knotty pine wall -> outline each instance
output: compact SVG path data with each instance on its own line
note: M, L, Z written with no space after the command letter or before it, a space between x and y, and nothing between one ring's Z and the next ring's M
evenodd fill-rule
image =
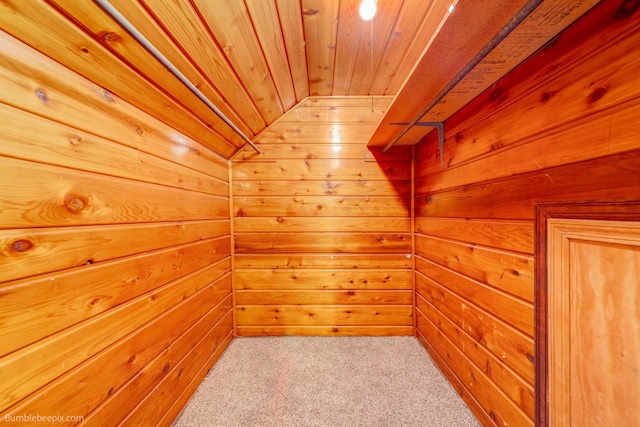
M544 201L613 199L622 200L640 197L640 54L640 12L636 1L606 1L525 63L446 122L445 169L441 169L437 145L433 132L416 149L416 246L417 336L481 421L487 425L533 426L534 408L534 263L534 203Z
M169 425L232 338L232 314L228 164L205 147L5 33L0 33L0 268L0 418L24 414L85 417L81 425L114 425L123 420L130 425Z
M411 198L411 151L406 147L383 157L378 148L371 152L365 145L390 98L376 98L373 112L370 98L335 98L311 97L301 103L259 137L257 141L264 154L257 156L239 156L232 164L233 219L235 243L235 286L237 333L243 336L279 335L412 335L412 248L410 212Z

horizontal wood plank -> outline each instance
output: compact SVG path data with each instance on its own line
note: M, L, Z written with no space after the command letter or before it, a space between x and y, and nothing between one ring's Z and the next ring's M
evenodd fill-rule
M534 337L534 308L532 303L528 303L497 290L478 281L474 280L438 264L416 256L416 271L423 274L462 298L493 314L511 326L519 330L530 337Z
M574 25L570 35L559 39L554 49L544 49L525 66L519 67L471 103L459 116L448 121L446 143L448 147L444 159L446 164L453 166L541 133L572 126L586 116L600 116L600 112L638 97L640 92L636 86L627 84L635 77L639 59L634 55L628 55L640 41L640 35L632 20L614 19L616 7L613 2L609 5L602 4L597 18L593 14L589 20L593 25L602 27L608 25L619 27L619 32L608 29L597 36L597 42L568 47L568 42L576 43L578 32L585 39L594 36L595 28L586 24L587 20ZM530 71L535 64L541 68L538 72ZM435 164L423 170L436 171ZM417 151L422 158L423 149ZM566 142L557 137L558 142ZM538 152L543 156L548 153Z
M286 325L336 326L408 326L412 324L412 309L411 305L403 306L376 305L360 306L355 305L327 306L306 305L304 306L288 305L268 306L236 305L235 312L238 326L252 325L269 325L282 326Z
M293 197L271 196L256 197L234 197L234 217L240 217L249 216L253 217L276 216L327 217L345 216L360 217L407 217L410 207L410 197L360 196L297 196Z
M305 326L293 325L291 326L237 326L237 332L238 336L248 337L263 336L284 336L288 335L301 336L409 336L413 335L413 326Z
M89 265L69 270L62 273L57 272L6 283L0 287L0 297L3 301L3 309L0 315L3 327L0 333L0 355L6 354L111 309L171 282L192 275L211 281L229 270L230 237L222 237L141 254L97 265Z
M223 196L229 196L229 187L227 182L142 152L87 133L2 104L0 104L0 123L12 123L12 126L3 126L3 131L0 137L0 155L17 158L69 168L179 188Z
M3 282L89 264L98 264L113 259L172 246L229 235L229 220L211 220L209 221L182 221L142 224L23 229L0 230L0 284Z
M0 408L3 409L27 396L46 384L103 350L116 341L124 337L154 318L210 284L202 281L196 274L187 276L158 288L91 318L73 327L68 328L12 353L0 359Z
M238 290L236 293L236 304L241 305L314 305L365 304L376 304L409 305L413 302L411 290L388 291L384 290L308 290L301 291L297 290L278 290L278 282L272 284L275 290Z
M381 271L360 269L346 270L286 269L266 270L254 269L252 270L235 270L234 275L234 284L236 291L247 290L290 290L294 291L307 290L411 290L411 271L405 270L387 270Z
M42 227L182 220L195 220L224 218L229 216L229 198L188 191L85 172L74 171L67 169L3 157L0 157L0 169L6 172L0 177L0 205L5 207L0 213L0 228L13 228Z
M58 7L73 21L81 23L83 29L87 36L100 40L103 47L115 56L120 56L124 58L136 58L135 72L144 79L153 82L155 86L175 104L176 109L181 107L205 125L216 138L220 139L220 143L232 144L237 147L244 144L242 138L223 120L203 102L183 83L160 62L151 53L117 22L102 10L98 4L92 3L78 3L73 0L50 0ZM205 79L197 78L201 91L212 97L225 113L234 116L217 91L212 91ZM191 82L198 73L191 64L179 55L171 55L175 65ZM165 38L162 49L168 51L164 44L172 46L171 42ZM117 93L122 89L116 86L112 90ZM214 138L208 137L209 142Z
M436 237L450 239L500 249L533 255L534 234L532 221L506 221L451 218L417 217L415 221L416 233Z
M375 128L375 124L367 123L353 123L343 124L339 123L329 126L323 123L305 123L302 125L295 123L280 122L271 126L256 138L256 142L261 144L268 143L293 143L297 144L316 143L330 143L334 142L342 144L355 143L360 143L368 141Z
M257 253L250 253L244 254L240 253L235 255L235 263L236 271L251 269L305 269L309 268L320 269L342 269L346 268L353 269L410 269L412 264L411 260L412 256L410 253L404 254L371 253L365 254L342 254L338 253L326 254L294 253L271 254Z
M385 161L373 161L342 159L310 159L305 159L234 162L232 169L233 179L241 181L258 180L264 181L275 180L288 180L292 181L301 180L358 180L362 181L375 180L381 181L386 180L411 180L411 170L409 162Z
M478 402L474 396L464 385L464 384L448 364L449 357L446 353L442 357L420 329L416 329L416 337L420 343L425 349L434 363L444 375L457 392L482 424L484 426L497 427L496 423ZM418 312L418 316L422 315Z
M507 395L509 399L525 412L528 417L533 419L534 411L534 398L533 387L507 367L497 358L476 342L467 334L419 295L417 299L417 329L422 330L435 327L456 346L461 353L479 369Z
M156 359L169 360L170 349L180 342L197 341L197 336L204 336L208 330L230 311L231 275L227 274L208 287L204 288L151 321L89 360L66 373L0 414L11 413L16 414L31 413L43 415L73 414L85 417L114 394L119 395L134 374ZM77 384L83 384L82 393L77 393ZM184 352L188 351L188 346L178 346Z
M185 165L208 175L228 181L228 163L208 148L164 123L114 95L106 92L100 87L6 34L0 30L0 83L4 89L0 92L0 102L95 135L161 158Z
M296 181L292 180L274 181L233 181L233 193L236 197L245 196L357 196L365 194L369 196L406 196L410 194L410 180L385 180L381 181L361 180L340 180L326 179L310 181L306 180Z
M482 345L529 384L533 385L533 366L534 360L533 339L523 334L471 303L459 297L434 281L423 275L416 274L416 288L418 295L435 307L449 319L459 328L463 329L478 345Z
M368 147L362 144L322 143L284 143L260 143L259 147L264 152L257 157L248 153L245 155L238 155L234 160L234 164L251 159L263 161L264 160L305 159L347 159L372 161L378 159L389 161L401 161L410 162L412 158L410 147L400 147L387 153L382 153L382 148L378 147ZM283 117L283 121L298 109L294 109L288 115Z
M486 248L422 235L416 235L416 255L427 259L480 282L484 283L531 303L533 299L533 284L534 274L532 257L514 253Z
M374 253L411 253L411 242L410 233L326 233L239 233L235 235L235 252L239 254L255 252L297 252Z
M633 123L634 118L640 114L640 97L623 104L585 117L562 126L554 127L547 132L527 137L524 141L511 144L504 148L494 147L488 156L476 159L457 166L441 169L425 177L418 180L416 189L417 193L427 193L450 188L455 188L482 181L507 177L536 170L589 160L618 153L622 153L639 148L640 131ZM541 150L540 146L553 146L553 150ZM498 140L503 141L504 136L498 136ZM510 125L509 129L513 129L515 125ZM500 142L493 142L494 146Z
M191 7L167 2L132 2L125 0L111 0L111 4L132 22L135 22L136 27L154 45L162 48L163 54L192 82L198 86L202 93L248 136L252 137L263 128L265 124L251 99L235 74L227 64L221 47L215 45L210 38L205 26ZM180 45L190 47L182 50Z
M114 93L151 115L163 121L183 133L206 144L215 151L228 158L235 151L235 147L214 130L206 126L205 121L198 118L173 99L146 80L92 37L84 32L72 22L46 3L36 2L18 2L9 7L4 7L0 16L0 25L5 31L18 37L31 46L35 46L46 55L52 57L65 66L83 76L90 76L90 79L110 92Z
M202 364L199 370L191 379L188 385L183 388L179 397L175 398L172 402L168 402L171 406L159 421L157 425L162 426L172 426L183 409L215 364L225 351L235 337L232 330L221 340L217 339L210 344L210 348L215 347L208 359ZM181 376L179 369L178 376Z
M448 364L465 386L478 400L482 406L492 417L500 425L527 426L533 426L533 420L529 417L511 400L502 398L500 388L488 378L482 370L473 365L457 347L425 317L421 317L422 332L429 341L441 355L446 355Z
M406 218L354 218L350 217L342 218L323 218L278 217L274 218L270 217L259 218L253 217L240 217L234 219L234 229L236 233L273 232L283 233L302 232L364 232L409 233L411 229L410 224L410 219Z
M416 199L416 216L424 216L501 219L519 219L534 220L534 203L538 202L595 200L604 198L608 199L627 200L640 197L640 181L638 171L640 167L640 149L632 152L604 157L593 160L531 172L506 179L479 183L442 192L419 195Z
M209 328L200 327L191 329L156 358L133 376L125 387L121 388L87 417L84 422L89 425L103 425L116 420L126 425L156 425L158 419L164 415L164 410L156 408L168 408L172 403L164 401L161 407L159 397L172 400L185 388L185 384L176 380L183 376L183 381L188 383L204 365L209 366L206 362L209 357L219 355L215 350L223 350L229 344L232 334L232 312L227 310L226 315L215 324L209 323L202 325ZM150 396L155 403L154 409L149 408ZM225 302L226 308L231 304L230 297ZM159 391L165 391L161 396Z

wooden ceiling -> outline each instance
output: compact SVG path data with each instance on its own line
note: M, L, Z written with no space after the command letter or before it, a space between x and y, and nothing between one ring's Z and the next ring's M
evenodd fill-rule
M386 127L377 129L371 144L384 145L398 133L391 123L395 121L411 121L413 114L425 105L441 85L447 82L527 2L523 0L378 0L378 13L371 22L362 21L357 13L360 0L110 0L111 5L129 21L236 126L252 140L296 105L310 96L389 96L397 98L390 108L394 113L381 119ZM127 101L170 125L185 137L200 141L226 158L233 156L246 142L173 75L94 1L60 0L2 0L0 4L0 28L87 78L104 90L104 98ZM576 0L547 0L552 5L565 4L564 8L595 2ZM434 83L425 96L420 95L426 79Z

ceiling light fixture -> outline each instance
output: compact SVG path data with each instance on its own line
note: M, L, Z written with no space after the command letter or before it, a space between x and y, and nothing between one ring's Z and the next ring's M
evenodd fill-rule
M377 0L362 0L362 1L359 7L359 12L360 16L363 20L368 21L372 19L375 15L377 10Z

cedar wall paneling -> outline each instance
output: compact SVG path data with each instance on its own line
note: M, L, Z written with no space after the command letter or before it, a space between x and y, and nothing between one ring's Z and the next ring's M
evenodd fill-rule
M446 122L445 168L441 170L435 134L430 134L416 149L416 244L417 334L423 344L481 420L488 425L532 426L534 414L534 365L533 267L534 203L544 201L611 199L622 200L640 197L640 129L637 124L640 111L640 13L637 2L605 1L562 35Z
M0 312L0 418L8 425L22 424L14 416L83 416L85 425L115 425L122 420L131 425L169 425L232 337L232 314L228 164L205 147L5 33L0 33Z
M411 232L410 214L411 151L405 148L389 155L381 155L379 148L372 153L366 146L366 142L389 99L378 99L373 113L370 98L310 98L291 111L258 139L263 155L238 159L232 163L232 181L235 252L234 284L236 293L236 319L238 335L413 335L412 321Z

